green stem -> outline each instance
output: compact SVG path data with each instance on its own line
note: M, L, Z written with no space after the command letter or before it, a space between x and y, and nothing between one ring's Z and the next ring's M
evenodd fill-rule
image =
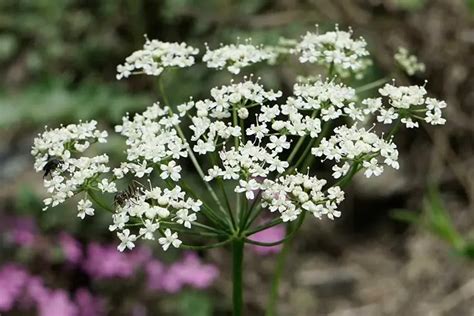
M305 150L303 154L295 165L297 169L302 162L303 162L303 164L301 169L303 172L305 168L309 167L312 163L314 159L314 157L310 152L313 147L319 146L321 141L328 133L331 127L331 121L329 121L324 124L321 132L318 136L317 139L313 139L306 149Z
M380 79L375 81L359 87L357 89L356 87L356 92L359 93L367 91L382 85L387 82L390 81L386 78L382 78Z
M96 197L92 190L87 190L87 195L99 206L105 210L111 213L115 213L115 210L106 205Z
M243 298L242 274L243 262L243 257L244 241L241 239L235 239L232 243L232 255L233 259L232 264L232 269L233 291L233 316L242 316Z
M348 173L333 186L339 186L342 188L343 188L349 184L353 177L361 168L360 163L355 161Z
M204 173L191 148L191 146L188 146L188 153L191 160L194 166L200 177L204 183L211 196L217 205L219 209L222 214L227 220L229 225L233 225L227 217L226 211L219 199L217 195L208 182L204 180ZM158 80L159 85L159 89L162 97L165 104L169 109L170 114L175 114L171 108L163 86L162 79L161 75ZM178 134L185 144L187 144L187 141L183 132L178 123L175 127Z

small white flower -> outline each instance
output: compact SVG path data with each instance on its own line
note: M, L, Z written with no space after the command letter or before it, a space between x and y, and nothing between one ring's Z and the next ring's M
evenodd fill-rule
M350 168L350 167L349 163L345 162L340 168L338 165L334 165L332 168L333 172L334 170L333 174L332 174L335 179L338 179L346 175Z
M413 118L403 118L402 117L401 122L404 123L407 128L418 128L419 126L418 122L415 122L411 119Z
M178 239L178 235L176 232L172 233L170 229L166 229L164 233L164 237L159 238L158 242L162 245L163 250L166 251L171 245L176 248L180 248L179 247L182 243L182 241Z
M130 249L130 250L134 248L135 246L134 242L137 240L137 236L133 234L130 234L130 229L126 229L121 232L118 232L117 235L121 241L121 242L117 248L120 252L123 252L126 248Z
M385 124L390 124L394 121L393 120L398 118L398 115L393 108L385 109L382 108L380 111L380 115L376 117L378 122L382 122Z
M108 179L104 179L98 184L98 188L104 193L104 192L113 193L117 192L116 184L113 182L109 182L109 180Z
M254 191L259 189L260 185L255 179L250 179L249 181L241 180L239 180L239 186L235 188L234 192L238 193L242 193L245 192L246 194L246 198L250 200L254 199L255 197Z
M245 108L240 108L237 113L240 119L247 119L249 114L249 111Z
M139 234L143 236L143 239L154 240L154 233L160 226L161 225L157 222L154 222L148 219L144 221L144 227L139 229Z
M180 173L182 169L178 164L177 166L175 161L173 160L166 165L161 165L160 168L163 172L159 176L163 179L167 179L169 176L173 181L178 182L181 177Z
M95 215L94 214L94 210L92 207L92 203L90 200L86 199L81 199L78 203L77 207L78 209L78 214L77 216L82 219L84 219L86 215L91 216Z
M190 229L191 227L191 223L197 219L197 217L195 213L193 213L189 214L189 211L186 209L182 209L177 211L176 215L178 219L175 221L180 224L181 224L185 227Z
M377 176L381 175L383 171L383 166L378 165L378 162L376 158L373 158L369 161L364 161L363 163L363 167L366 168L364 175L368 178L372 176L372 175Z

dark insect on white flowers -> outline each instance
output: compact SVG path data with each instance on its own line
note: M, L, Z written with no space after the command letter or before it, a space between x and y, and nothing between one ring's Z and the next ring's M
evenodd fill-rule
M47 177L49 175L61 165L64 162L58 158L54 156L50 157L49 157L47 162L42 169L44 172L43 178Z
M114 205L117 206L124 207L127 201L129 201L135 197L136 197L141 193L141 189L144 185L134 179L128 186L126 190L122 191L116 193L114 197Z

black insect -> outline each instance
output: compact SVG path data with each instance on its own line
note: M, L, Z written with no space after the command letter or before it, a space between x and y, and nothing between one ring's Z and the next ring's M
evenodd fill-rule
M47 177L49 175L61 165L64 162L58 158L54 156L50 157L49 157L47 162L42 169L44 172L43 178Z
M125 206L126 202L139 195L141 192L140 188L137 186L143 187L143 185L139 182L134 180L132 183L130 183L126 190L122 191L116 193L114 197L114 205L122 207Z

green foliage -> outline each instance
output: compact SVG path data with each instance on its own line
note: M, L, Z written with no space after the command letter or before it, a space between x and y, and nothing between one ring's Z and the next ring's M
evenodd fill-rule
M466 1L466 5L467 5L472 15L473 13L474 15L474 0L464 0Z
M208 316L212 315L212 303L208 295L201 292L193 291L186 291L181 293L179 297L179 304L178 302L179 310L179 315L184 316Z
M80 86L77 90L69 90L61 82L56 83L35 85L19 93L9 92L0 93L0 128L10 127L20 123L35 126L56 121L70 122L95 118L101 118L101 122L119 122L124 113L128 111L142 110L153 101L151 97L143 94L130 94L120 89L116 86L100 86L89 84Z
M422 213L417 213L407 210L394 210L391 215L394 219L414 224L430 232L434 235L448 243L453 249L457 253L465 257L474 259L474 241L469 240L459 233L453 222L448 210L444 207L439 191L434 187L430 187L425 198L424 208Z
M427 1L428 0L398 0L396 1L399 7L405 10L412 11L420 10L421 9L426 5Z

